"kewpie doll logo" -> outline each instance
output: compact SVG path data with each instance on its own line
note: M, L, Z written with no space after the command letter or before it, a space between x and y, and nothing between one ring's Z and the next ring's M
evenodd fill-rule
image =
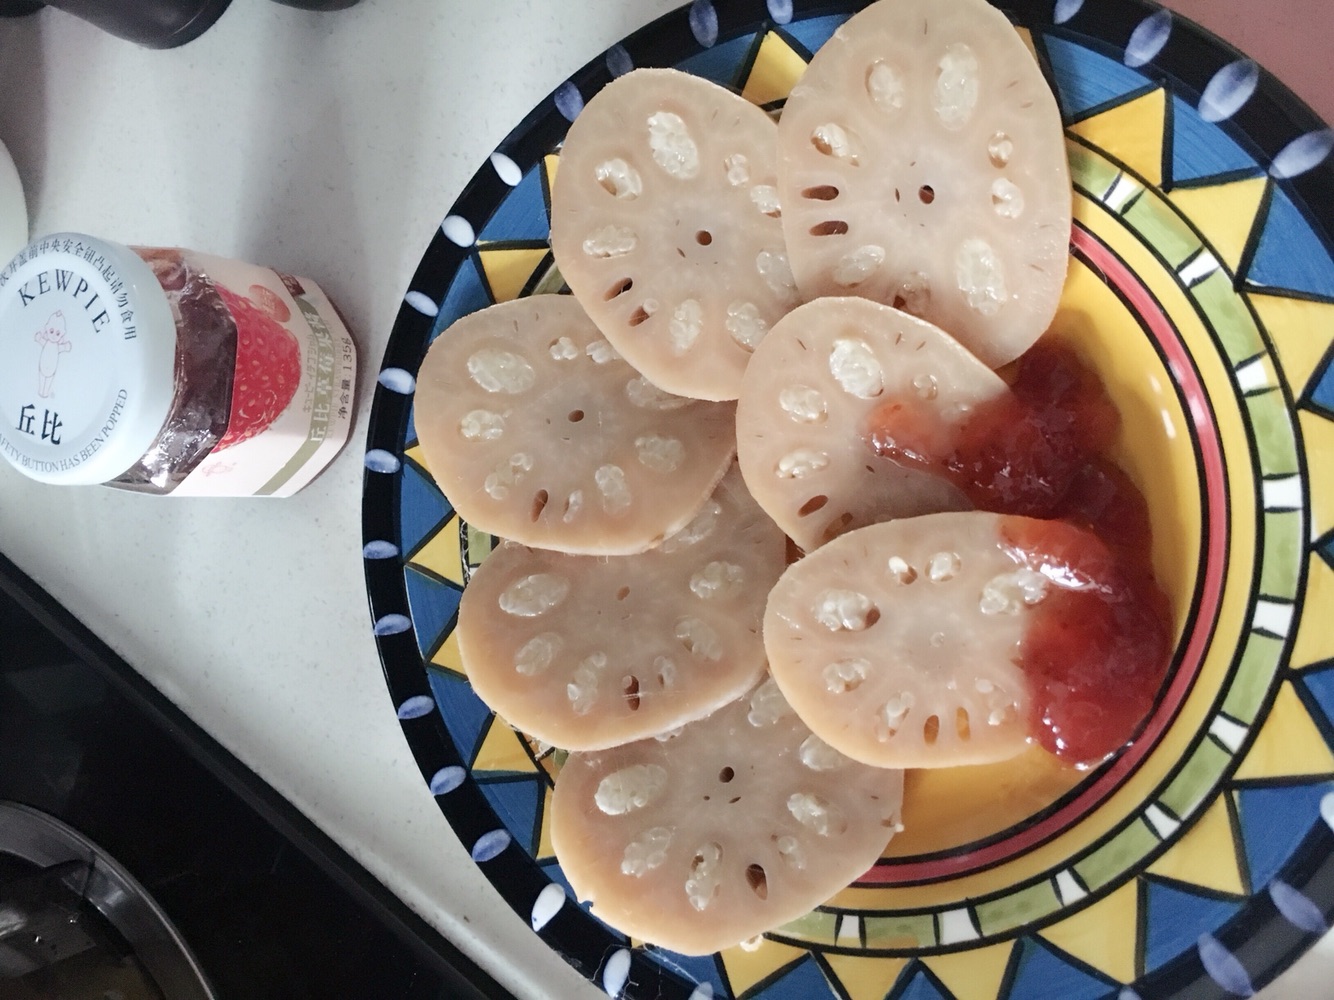
M38 395L43 398L49 398L52 394L53 381L59 364L60 355L71 350L73 346L67 335L65 320L61 311L56 311L49 318L44 326L36 332L34 339L37 343L42 345L38 359Z

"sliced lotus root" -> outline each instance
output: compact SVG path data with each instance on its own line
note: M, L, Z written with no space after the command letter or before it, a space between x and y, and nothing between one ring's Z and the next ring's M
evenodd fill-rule
M980 512L950 512L874 525L844 535L789 567L773 590L765 613L764 638L772 675L804 722L826 742L852 758L884 767L934 767L993 762L1013 757L1025 748L1029 733L1030 683L1015 662L1032 607L1046 595L1048 580L1030 569L1001 534L1002 515Z
M799 300L787 260L776 186L776 126L766 113L740 96L706 80L671 69L641 69L616 79L591 99L568 131L552 193L551 246L561 274L610 342L652 382L671 393L711 400L734 399L750 354L769 328Z
M881 0L849 19L816 55L787 101L780 124L779 188L784 207L783 224L794 274L803 297L856 294L903 308L946 329L993 368L1018 357L1044 332L1054 315L1066 274L1072 210L1071 185L1058 106L1037 64L1005 16L984 0Z
M591 900L593 914L625 933L684 954L706 954L728 947L802 916L868 871L899 824L903 773L859 764L836 752L804 726L769 679L749 694L665 740L642 741L601 752L571 754L557 778L552 805L552 844L565 874L580 900Z
M567 749L597 749L658 735L703 716L752 688L766 668L760 628L766 596L786 564L786 542L781 532L751 499L734 467L690 524L654 550L633 556L599 557L570 555L503 543L474 574L463 596L457 633L463 664L476 693L511 724L544 742Z
M738 458L751 494L789 536L807 552L845 531L892 518L972 508L958 488L934 473L903 467L875 454L867 439L875 410L897 398L910 399L921 416L936 416L943 425L958 422L975 406L1008 391L1001 379L950 337L932 325L897 310L861 298L820 298L797 308L776 325L756 353L745 375L737 410Z
M625 554L643 551L689 523L728 467L734 450L733 406L672 397L647 382L618 355L571 296L540 295L496 305L460 319L433 342L418 374L415 421L428 469L459 514L475 528L532 546L591 554Z

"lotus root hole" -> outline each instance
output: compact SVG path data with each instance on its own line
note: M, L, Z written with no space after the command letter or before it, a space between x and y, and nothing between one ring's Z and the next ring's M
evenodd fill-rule
M808 200L827 201L831 201L837 198L840 193L837 187L830 185L819 185L804 189L802 192L802 197Z
M828 524L823 533L823 538L826 542L831 540L844 532L854 520L854 515L850 512L844 512Z
M647 321L651 314L642 304L630 315L629 324L632 327L636 327Z
M883 368L869 344L859 337L840 337L834 341L829 354L828 365L830 374L846 393L862 399L870 399L881 395L884 390L884 375Z
M856 690L862 685L871 669L869 661L859 658L841 660L827 665L822 672L827 692L833 694L845 694ZM805 756L806 744L803 744L803 761L810 765Z
M991 198L993 209L997 215L1003 218L1016 219L1022 215L1025 205L1025 200L1022 190L1015 184L1006 178L998 178L991 184Z
M802 517L808 516L824 508L828 502L829 498L825 495L818 495L810 498L799 508L798 515Z
M627 586L623 586L617 591L616 598L617 601L622 601L626 599L630 592L630 588Z
M887 567L890 575L896 582L902 585L908 585L914 582L918 576L916 569L900 556L892 556L888 561Z
M771 835L771 840L783 861L790 867L799 871L805 868L805 861L804 854L799 843L796 838L789 834L783 835Z
M638 244L637 234L625 226L607 225L590 234L582 243L583 252L588 256L600 259L607 259L623 256L633 252Z
M633 280L630 278L624 278L619 281L608 289L604 296L604 301L610 301L618 297L628 291L633 287Z
M935 192L933 186L924 184L919 188L918 195L920 201L924 204L932 204L935 199Z
M632 502L632 495L623 470L618 465L601 465L594 473L594 481L601 497L601 503L603 510L610 514L618 515L627 512Z
M688 617L680 620L675 627L675 636L684 648L696 658L716 662L720 661L724 652L722 639L712 626L698 618Z
M691 180L698 174L700 165L698 148L682 118L674 113L667 111L658 111L647 118L648 142L653 159L668 175L678 180Z
M844 254L834 266L831 273L834 282L844 288L850 288L863 282L885 262L886 250L879 245L868 244Z
M536 381L536 372L524 358L511 352L493 348L481 348L470 355L467 361L467 369L474 382L489 393L520 394L530 389Z
M642 180L638 172L623 160L618 158L600 163L595 169L595 180L608 193L619 199L633 199L642 193Z
M761 865L753 863L747 867L745 875L747 883L758 899L766 901L768 893L766 872Z
M906 99L906 85L901 73L883 60L879 60L868 67L865 77L865 89L872 102L881 112L890 113L902 108Z
M824 423L827 417L827 403L822 393L817 389L801 384L794 384L781 390L779 396L779 404L783 411L794 421L801 423Z
M970 737L971 733L969 716L966 709L961 707L956 710L955 724L957 734L960 740L967 741Z
M698 848L691 862L689 875L685 883L685 889L689 902L696 911L703 911L718 894L723 851L721 846L715 842L710 842Z
M568 420L574 424L583 420L585 416L584 410L579 409L574 409L568 415Z
M940 121L947 129L956 130L962 128L972 116L980 95L979 63L973 50L966 43L956 42L949 45L939 61L933 97L933 107Z
M742 185L748 182L750 178L748 159L744 154L736 153L724 158L724 167L729 184L734 187Z
M707 230L698 230L695 235L695 239L698 244L702 246L709 246L713 241L712 234Z
M824 453L802 448L781 456L775 467L775 475L781 479L791 479L804 478L820 472L828 467L830 458Z
M533 499L530 515L533 522L535 522L539 519L549 500L549 494L547 490L543 489L536 492Z
M923 739L927 746L934 746L938 740L940 728L940 721L938 715L933 715L927 718L923 726Z
M563 523L570 523L578 514L582 506L583 500L583 495L582 490L574 490L567 496L562 516Z
M936 583L948 582L956 576L961 567L961 559L958 553L950 551L943 551L933 554L929 559L927 565L927 575L931 582Z
M842 161L850 167L858 166L858 152L855 141L841 125L828 121L822 125L817 125L811 133L811 143L818 151Z
M998 169L1007 166L1013 153L1013 142L1006 132L998 131L991 136L988 145L988 154L991 164Z
M880 619L881 613L870 597L858 591L831 588L820 592L812 604L812 615L818 623L833 632L859 632L871 627Z
M724 766L719 773L719 781L723 783L728 783L732 781L735 776L735 772L733 768L729 766Z
M507 587L500 595L498 601L500 608L507 613L519 617L537 617L562 603L568 594L570 587L568 580L555 574L538 573L526 576Z
M964 295L968 305L982 315L990 317L996 315L1009 296L1003 265L995 251L986 241L971 237L963 242L956 254L955 265L957 287Z
M622 689L626 699L627 707L632 711L637 711L640 706L640 687L638 678L632 675L628 675L623 680L623 685Z
M827 220L811 227L809 231L811 236L824 236L843 235L847 234L849 230L849 226L847 222L840 220Z

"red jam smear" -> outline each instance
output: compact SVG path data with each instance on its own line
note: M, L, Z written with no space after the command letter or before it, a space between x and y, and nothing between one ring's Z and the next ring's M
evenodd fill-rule
M868 439L875 452L900 464L946 476L980 510L1010 515L1002 525L1004 540L1024 565L1053 581L1044 599L1036 606L1017 659L1034 687L1030 733L1049 752L1080 767L1093 766L1125 746L1151 710L1165 676L1171 652L1172 619L1169 602L1154 578L1151 563L1152 537L1146 502L1136 486L1107 456L1120 426L1120 416L1098 377L1067 346L1042 340L1019 360L1010 393L972 411L959 425L943 427L918 399L893 399L879 406L870 419Z
M1126 557L1094 534L1064 521L1007 518L1002 525L1002 537L1026 567L1062 583L1048 587L1046 596L1033 609L1032 618L1020 646L1018 661L1033 688L1029 733L1048 751L1081 767L1096 765L1125 746L1151 711L1165 675L1171 651L1171 619L1167 599L1147 568Z

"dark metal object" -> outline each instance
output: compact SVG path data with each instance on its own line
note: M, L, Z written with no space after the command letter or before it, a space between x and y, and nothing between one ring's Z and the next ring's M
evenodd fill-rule
M20 978L96 948L97 942L88 931L82 910L86 887L91 876L91 864L74 859L41 868L20 858L18 874L0 876L0 981ZM0 824L5 810L8 805L0 803ZM6 833L0 825L0 840Z
M0 979L7 973L4 946L9 944L14 978L61 962L98 944L81 919L82 904L87 904L113 927L164 995L175 1000L217 1000L195 958L164 912L127 870L79 832L45 813L14 803L0 802L0 852L33 865L36 871L0 886L0 921L7 912L12 918L7 929L0 925Z
M0 17L15 17L34 13L46 6L58 8L96 25L114 35L151 48L164 49L182 45L198 37L213 24L229 5L230 0L44 0L0 0ZM360 0L274 0L285 6L315 12L343 10L356 5Z
M58 8L91 23L116 36L151 48L164 49L182 45L196 38L213 25L229 4L231 0L47 0L43 3L32 0L0 0L0 16L18 16L33 13L45 6Z
M504 1000L507 992L403 903L285 799L193 722L12 564L0 555L0 797L51 813L105 849L145 888L187 942L220 1000L307 1000L372 996L386 1000ZM0 982L0 997L12 996Z
M310 11L332 11L346 9L356 5L359 0L274 0L282 5Z

